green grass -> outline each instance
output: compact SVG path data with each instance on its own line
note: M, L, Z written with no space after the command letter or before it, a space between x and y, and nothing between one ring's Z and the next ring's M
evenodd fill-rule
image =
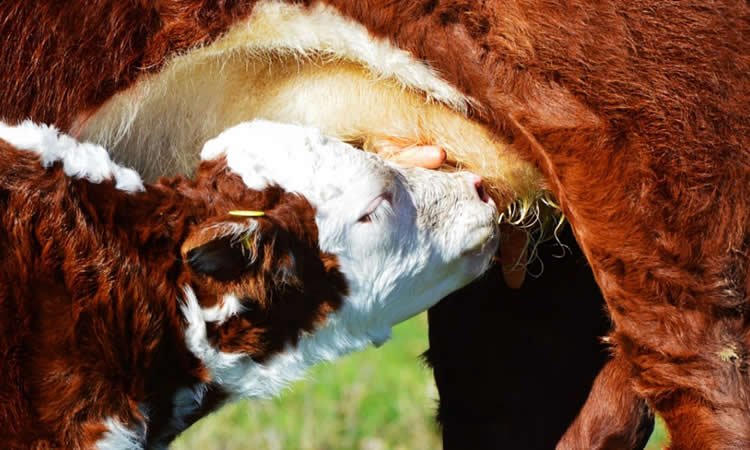
M193 426L172 445L172 450L243 450L248 449L271 450L398 450L424 450L441 448L439 433L433 419L437 396L431 372L419 361L419 355L428 347L426 318L424 314L395 327L393 339L380 349L371 348L328 365L322 365L311 370L307 379L294 385L277 399L244 401L227 406ZM667 435L662 422L658 417L656 427L646 450L658 450L666 443Z
M659 450L668 444L669 439L668 434L663 421L659 416L657 416L654 431L651 436L645 450Z

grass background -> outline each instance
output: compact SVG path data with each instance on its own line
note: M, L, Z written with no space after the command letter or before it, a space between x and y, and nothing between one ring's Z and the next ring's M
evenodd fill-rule
M331 364L315 367L304 381L298 382L276 399L237 402L202 420L189 429L170 447L174 450L241 450L250 449L273 450L425 450L441 448L439 433L433 420L437 396L431 371L419 360L419 355L428 347L426 313L394 327L393 339L380 349L371 348ZM646 450L660 449L665 443L666 435L662 423L657 420L657 426Z

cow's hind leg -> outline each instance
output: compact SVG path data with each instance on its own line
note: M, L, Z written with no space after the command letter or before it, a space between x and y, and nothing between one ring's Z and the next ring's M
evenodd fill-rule
M653 431L654 420L646 401L635 392L632 385L632 376L630 365L616 357L605 366L597 377L585 405L558 445L557 450L598 449L643 449Z

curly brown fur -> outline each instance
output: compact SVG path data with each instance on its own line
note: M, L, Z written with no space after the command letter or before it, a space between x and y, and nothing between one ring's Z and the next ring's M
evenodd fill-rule
M0 397L2 401L0 440L5 448L53 448L86 449L94 447L108 430L108 418L130 426L147 423L150 446L170 441L178 431L172 422L175 393L212 380L209 370L188 349L185 342L185 319L181 310L186 285L198 292L203 307L212 307L228 293L253 299L256 303L236 317L208 329L210 340L223 350L249 352L254 360L265 361L323 322L329 312L338 309L347 286L333 256L319 251L313 209L305 199L272 186L264 191L250 191L238 175L228 174L224 161L205 162L194 181L183 178L165 179L137 193L118 191L110 180L99 184L68 178L60 165L43 170L37 154L16 149L0 139L0 199L4 213L0 219L0 374ZM229 280L218 281L194 269L189 252L216 236L215 225L237 220L226 213L233 209L259 209L267 211L258 228L275 239L254 250L258 262ZM227 396L219 385L212 385L202 406L193 410L183 427L218 407ZM296 283L279 283L275 275L288 261L291 253L304 270L295 271Z

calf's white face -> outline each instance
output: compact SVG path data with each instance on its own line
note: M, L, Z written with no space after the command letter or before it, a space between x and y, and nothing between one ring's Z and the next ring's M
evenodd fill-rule
M496 249L498 240L496 207L481 191L480 178L470 173L449 174L421 169L399 167L340 141L323 136L315 129L264 121L256 121L236 126L207 142L201 155L204 160L224 155L231 170L241 175L248 188L261 189L276 183L287 191L300 193L315 207L320 249L338 256L341 271L346 277L349 289L342 308L332 320L347 333L365 337L377 345L389 337L392 326L428 308L445 296L470 282L486 270Z
M232 398L276 396L288 383L300 378L308 367L323 361L329 361L372 344L378 345L389 338L392 326L430 307L443 297L479 276L488 266L497 246L497 211L494 204L477 189L478 177L467 173L448 174L424 170L397 167L337 140L324 137L315 129L255 120L229 129L205 145L201 156L205 161L224 157L229 171L238 174L249 188L260 191L277 184L288 192L301 194L315 210L319 252L337 257L337 273L345 277L346 289L339 306L312 329L287 342L282 350L260 360L247 353L227 353L216 347L207 333L208 324L231 323L233 316L244 314L241 295L228 294L219 305L203 308L194 291L186 286L183 310L186 320L185 338L188 349L209 369L212 381ZM179 419L200 406L205 388L198 387L180 393L175 399L175 417ZM175 429L181 429L180 420L176 420Z

